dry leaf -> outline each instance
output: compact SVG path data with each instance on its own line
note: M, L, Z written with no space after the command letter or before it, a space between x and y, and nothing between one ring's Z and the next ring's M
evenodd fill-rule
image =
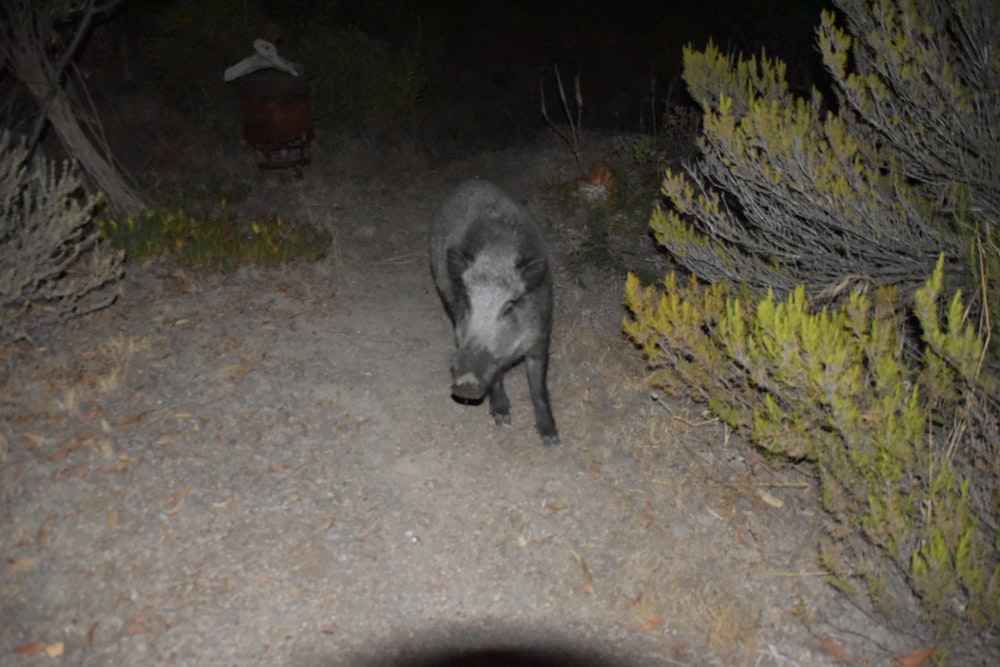
M32 433L24 433L22 437L23 445L25 448L34 453L44 456L44 446L46 442L46 438Z
M43 524L36 533L36 541L40 544L46 544L48 541L48 537L52 524L57 520L57 515L53 514L49 514L46 518Z
M64 643L60 641L47 645L45 653L48 657L53 658L60 657L64 652Z
M192 490L192 486L188 485L179 491L171 497L170 505L174 506L178 503Z
M25 573L33 571L38 566L39 560L39 556L35 555L14 559L8 560L7 573Z
M643 632L650 631L659 628L662 624L663 621L662 616L657 616L650 619L646 622L634 628L636 631Z
M937 644L932 645L905 655L896 657L894 661L894 667L922 667L932 656L936 652Z
M89 475L91 471L88 467L80 466L68 468L56 473L52 476L54 481L62 481L75 478L86 479Z
M779 498L775 496L763 489L757 487L756 491L759 497L767 504L775 508L779 509L784 506L784 502Z
M591 589L593 581L591 573L585 561L581 555L572 549L570 553L580 566L583 574L584 581L584 585L581 592L587 593L591 592Z
M131 624L121 632L121 635L125 637L132 636L142 631L142 626L144 620L142 616L135 616Z
M48 644L43 642L33 642L13 647L15 653L32 656L47 655L50 657L57 657L63 654L64 647L63 642L56 642L52 644Z
M86 442L95 437L91 434L84 434L78 436L72 441L62 447L54 453L47 457L50 462L58 462L81 447Z
M744 547L748 549L752 549L753 547L743 534L742 531L736 530L736 538L739 543Z
M847 650L830 637L824 636L820 640L823 647L828 653L840 660L853 664L856 662Z

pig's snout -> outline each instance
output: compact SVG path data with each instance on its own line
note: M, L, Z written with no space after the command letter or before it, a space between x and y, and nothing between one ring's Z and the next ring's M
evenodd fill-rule
M453 380L451 390L453 395L461 400L477 401L483 398L489 387L490 381L496 373L496 363L493 356L486 349L461 349L457 350L453 359L452 370L452 376Z
M456 397L465 400L476 401L482 398L485 393L485 388L479 380L471 373L467 373L454 379L451 389L451 393Z

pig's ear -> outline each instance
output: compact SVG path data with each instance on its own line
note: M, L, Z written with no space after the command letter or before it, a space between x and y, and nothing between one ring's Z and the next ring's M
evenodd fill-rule
M470 262L469 258L457 249L452 248L447 250L447 269L450 280L454 283L460 283L464 274L467 269Z
M523 260L517 264L525 285L525 291L530 292L539 288L542 284L546 277L547 271L547 264L545 259L539 258L529 260Z

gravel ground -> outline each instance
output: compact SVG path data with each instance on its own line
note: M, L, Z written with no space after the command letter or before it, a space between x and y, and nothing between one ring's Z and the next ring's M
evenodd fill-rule
M335 236L332 251L322 262L269 268L246 266L228 275L161 262L129 266L123 296L112 308L74 322L38 345L7 345L0 354L0 549L0 665L437 665L878 665L925 646L928 641L848 603L824 582L814 554L824 524L812 478L795 467L776 471L693 404L666 400L644 387L643 361L620 333L623 276L570 263L588 207L553 203L551 186L574 178L574 160L556 140L532 146L379 176L351 174L321 146L301 180L283 172L242 175L252 192L240 208L248 215L271 213L320 224ZM451 187L470 176L489 178L507 189L539 218L556 255L557 308L549 386L563 444L547 449L538 443L522 369L510 374L513 425L496 428L485 407L460 406L448 394L451 331L426 267L425 236L432 209ZM655 270L667 269L644 237L634 240Z

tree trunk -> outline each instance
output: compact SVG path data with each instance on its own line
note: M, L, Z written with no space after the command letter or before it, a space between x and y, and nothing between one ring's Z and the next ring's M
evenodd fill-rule
M51 42L51 26L46 25L46 12L40 6L46 3L33 3L29 0L0 0L2 7L0 33L1 50L15 75L26 87L39 106L41 112L53 127L70 156L79 162L83 170L107 198L114 212L121 215L136 215L148 206L141 193L131 186L110 157L99 150L80 122L62 81L62 72L79 37L87 27L96 10L92 3L78 28L77 37L61 64L55 65L46 48Z

